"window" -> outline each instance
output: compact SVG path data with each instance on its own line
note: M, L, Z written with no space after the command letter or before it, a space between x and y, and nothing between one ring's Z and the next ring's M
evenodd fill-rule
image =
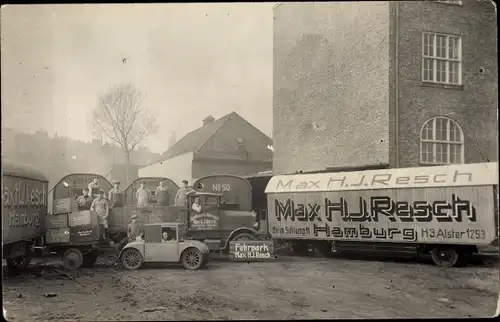
M462 0L436 0L436 2L446 3L449 4L458 5L462 5Z
M427 121L423 126L421 132L421 164L459 164L464 163L464 140L462 130L458 123L448 118L442 117L437 117Z
M422 80L425 82L430 82L444 84L461 85L462 56L461 49L461 38L456 36L431 33L423 33L422 60Z

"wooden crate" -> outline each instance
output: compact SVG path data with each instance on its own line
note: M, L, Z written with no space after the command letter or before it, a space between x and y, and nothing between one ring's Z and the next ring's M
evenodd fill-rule
M46 215L45 218L45 228L48 229L53 229L64 228L68 227L68 215L66 214L60 214L56 215Z
M53 209L53 214L55 215L59 214L70 213L74 211L78 211L78 204L77 199L71 198L61 198L63 199L58 199L54 200Z
M69 226L71 227L88 226L96 226L99 224L98 217L97 213L93 211L87 210L83 211L77 211L73 212L68 215L69 219Z
M66 228L47 229L46 232L45 240L47 244L54 244L69 243L70 241L70 232L68 227L64 227Z

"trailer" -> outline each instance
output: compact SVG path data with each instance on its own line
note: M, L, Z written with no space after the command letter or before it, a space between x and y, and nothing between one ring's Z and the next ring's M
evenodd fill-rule
M486 163L346 172L273 176L266 188L268 199L268 219L269 231L273 239L280 239L292 243L296 252L303 255L311 245L325 256L331 256L335 250L357 251L372 253L402 253L415 255L430 254L435 264L442 267L448 267L465 264L471 255L477 254L498 256L498 163Z
M41 173L27 166L17 165L9 161L2 158L2 243L3 259L6 259L8 268L10 271L27 268L31 260L33 247L43 244L42 235L47 208L48 179Z

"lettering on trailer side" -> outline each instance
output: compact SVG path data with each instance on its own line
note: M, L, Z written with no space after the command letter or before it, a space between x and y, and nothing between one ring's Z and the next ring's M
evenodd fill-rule
M422 201L417 200L412 202L395 200L387 196L358 197L356 202L349 204L345 198L341 197L337 200L333 201L325 197L323 206L316 203L297 203L288 198L285 202L275 199L275 216L278 221L289 221L312 222L316 221L320 222L324 220L331 222L336 218L341 218L343 222L379 222L380 217L384 216L391 222L395 222L412 223L417 222L425 223L434 221L441 222L462 222L466 220L473 222L477 222L477 211L475 206L468 200L462 199L458 195L453 193L450 200Z
M6 178L3 183L2 202L3 206L8 208L13 207L19 207L23 208L28 207L37 207L37 208L46 206L46 198L47 194L44 184L20 179L14 181L10 178Z
M372 188L386 188L390 186L403 187L410 187L413 185L435 185L440 186L448 184L467 184L473 182L473 172L454 170L451 174L447 173L408 175L396 175L392 173L379 173L371 175L363 174L356 175L355 173L343 175L333 175L321 180L303 180L291 179L285 180L281 179L276 182L275 191L298 190L319 189L323 188L329 190L339 188L348 188L346 187L367 189Z

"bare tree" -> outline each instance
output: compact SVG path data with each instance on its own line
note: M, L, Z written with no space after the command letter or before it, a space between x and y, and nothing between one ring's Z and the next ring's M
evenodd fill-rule
M93 128L95 132L103 135L123 150L126 158L127 172L126 177L128 182L128 171L130 164L130 156L135 147L142 142L149 136L157 131L157 126L155 117L147 113L141 106L143 101L144 95L131 84L119 85L112 88L106 93L99 97L98 106L93 110L91 121Z

